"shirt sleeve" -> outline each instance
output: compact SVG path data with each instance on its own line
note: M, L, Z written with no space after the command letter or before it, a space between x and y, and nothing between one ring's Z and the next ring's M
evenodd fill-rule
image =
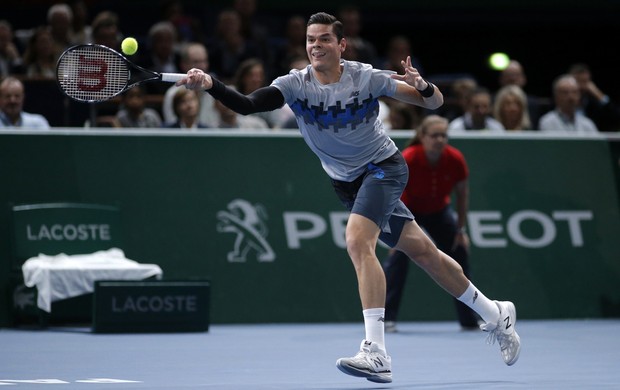
M397 72L392 71L373 69L371 76L371 90L376 92L378 96L385 96L392 97L396 93L398 81L390 77Z
M286 103L291 103L295 101L296 96L302 88L302 83L300 79L291 71L291 73L277 78L273 81L271 85L279 90L283 96Z

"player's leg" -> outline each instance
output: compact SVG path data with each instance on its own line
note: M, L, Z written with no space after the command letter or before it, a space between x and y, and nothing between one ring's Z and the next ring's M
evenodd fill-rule
M462 302L455 297L453 300L459 322L463 330L479 330L480 319L475 312ZM450 251L450 256L461 266L466 277L471 280L471 274L469 262L469 252L463 246L459 246Z
M385 276L376 255L376 245L380 231L376 223L365 217L354 213L352 213L349 218L346 229L346 243L347 251L352 261L357 276L359 293L363 309L379 308L384 307L385 301L385 291L386 287Z
M439 250L426 234L422 230L415 221L407 221L403 227L401 235L395 249L399 249L403 252L434 279L440 286L453 296L458 297L462 295L467 289L470 283L463 273L462 269L457 262ZM491 310L493 313L485 313L489 319L494 319L497 315L497 308Z
M352 184L358 183L360 187L351 189L347 184L335 183L336 190L345 205L350 205L351 214L347 225L346 234L347 250L353 262L357 275L367 337L362 341L359 352L353 358L342 358L337 361L337 367L346 374L363 377L374 382L386 383L392 381L391 360L385 349L384 331L385 297L385 276L375 252L378 238L394 230L400 231L401 225L395 230L390 226L392 214L397 204L403 204L399 200L408 178L408 171L402 155L398 152L377 164L368 164L367 172ZM405 210L408 218L414 219L409 211Z
M462 269L456 261L438 249L420 228L415 221L405 221L399 240L395 248L404 252L419 266L427 272L441 287L464 303L481 316L485 323L481 328L486 331L490 332L490 340L499 342L502 356L506 364L511 365L517 361L520 351L520 339L514 328L516 320L516 311L512 302L500 302L490 300L465 277Z
M366 338L361 342L360 351L354 357L337 359L337 367L343 372L354 376L363 377L371 381L381 383L388 383L392 381L391 366L391 360L385 351L384 330L383 325L386 284L384 274L375 252L378 238L380 231L376 223L364 216L352 213L347 224L346 233L347 251L353 263L357 277L359 294L363 309L366 333Z

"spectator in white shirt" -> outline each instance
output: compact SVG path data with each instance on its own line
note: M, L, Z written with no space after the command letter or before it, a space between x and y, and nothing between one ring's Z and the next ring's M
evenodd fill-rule
M50 129L49 123L45 117L39 114L28 113L23 111L23 106L25 97L24 86L20 80L14 77L8 77L0 83L0 128L13 128L36 129Z
M466 110L463 115L452 120L449 125L449 134L460 133L467 131L484 131L488 133L503 133L505 129L502 124L491 116L492 112L492 97L488 89L482 87L478 87L467 97L466 104Z
M579 110L581 98L581 94L578 83L574 76L568 74L564 74L555 79L553 86L553 92L555 109L542 116L538 125L542 131L565 131L582 134L588 134L597 133L598 129L594 122L587 117Z

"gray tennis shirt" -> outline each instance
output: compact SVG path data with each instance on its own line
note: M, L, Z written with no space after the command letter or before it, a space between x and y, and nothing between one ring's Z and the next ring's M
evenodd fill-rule
M397 81L389 77L395 72L375 69L370 65L352 61L342 60L343 70L339 83L323 85L313 76L310 65L302 70L292 70L289 74L276 78L272 84L282 92L286 102L294 112L302 135L309 146L319 158L326 173L333 179L350 182L357 178L366 170L369 163L381 161L389 157L397 151L397 147L384 131L382 122L378 119L379 109L378 98L383 95L392 97L396 91Z

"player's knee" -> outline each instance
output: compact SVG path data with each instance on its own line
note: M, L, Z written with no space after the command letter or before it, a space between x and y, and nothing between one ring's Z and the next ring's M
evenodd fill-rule
M419 240L416 245L408 246L404 252L419 266L427 271L431 271L435 268L440 266L440 254L438 248L429 240Z
M347 251L354 263L358 262L367 257L368 254L372 252L372 248L368 240L358 236L352 235L346 237L346 245Z

